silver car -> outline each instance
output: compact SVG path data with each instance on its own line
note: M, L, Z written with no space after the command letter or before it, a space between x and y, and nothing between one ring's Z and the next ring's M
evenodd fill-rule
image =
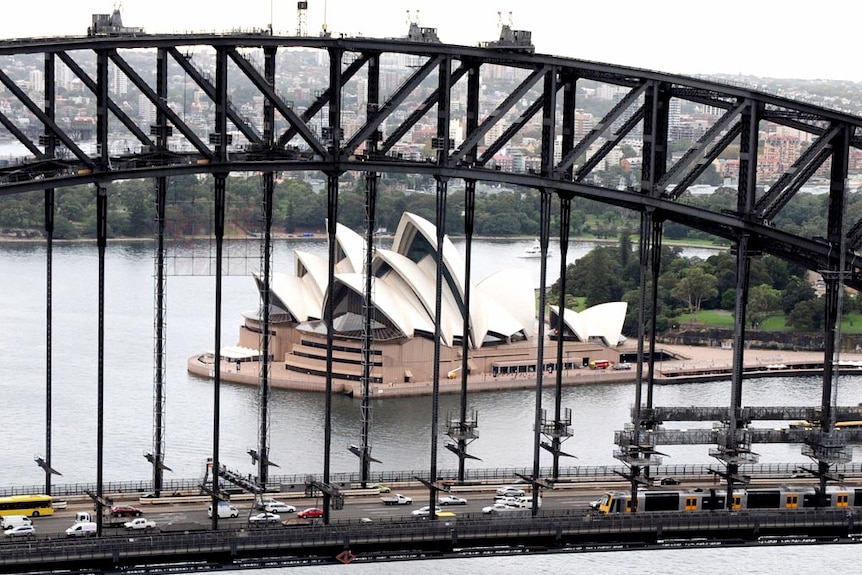
M424 506L411 512L411 515L415 517L428 516L430 515L430 506ZM436 506L434 511L435 515L441 513L442 509L438 506Z
M271 513L292 513L296 511L295 507L282 502L275 501L268 503L264 507L264 511Z
M525 495L525 491L520 488L512 486L504 486L496 489L496 497L520 497Z
M4 536L14 537L35 536L35 527L30 524L23 524L15 526L4 531Z
M467 500L463 498L452 495L448 495L446 496L442 496L438 498L438 503L443 506L452 505L467 505Z
M264 512L250 517L249 522L253 524L258 524L277 523L281 521L280 515L272 513Z

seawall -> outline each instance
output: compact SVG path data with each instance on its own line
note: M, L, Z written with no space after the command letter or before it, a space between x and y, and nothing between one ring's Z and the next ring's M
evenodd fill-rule
M656 363L655 383L660 385L731 379L733 350L717 347L677 346L661 346L678 359ZM824 362L822 353L766 350L745 350L743 374L745 378L822 375ZM560 379L562 386L598 384L630 384L636 382L637 370L612 370L577 369L564 371ZM487 392L524 389L535 389L537 378L533 375L516 374L493 376L489 374L469 375L467 386L469 392ZM271 364L270 382L271 388L316 392L326 392L325 378L288 371L280 361ZM433 383L429 382L394 382L385 384L375 383L371 385L371 394L376 398L432 395ZM234 362L222 361L221 381L259 386L259 363L253 361L243 362L238 370ZM862 375L862 354L842 354L838 361L840 375L857 374ZM213 365L204 361L205 355L197 355L188 359L188 372L211 379L214 375ZM334 393L357 397L361 394L361 382L334 380L331 386ZM456 394L462 391L462 383L459 376L454 379L441 379L438 387L440 394ZM550 388L557 384L557 374L549 373L542 377L543 387Z

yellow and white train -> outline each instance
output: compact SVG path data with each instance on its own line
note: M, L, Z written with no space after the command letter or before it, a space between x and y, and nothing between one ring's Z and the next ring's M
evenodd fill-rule
M637 512L704 512L727 510L727 491L720 489L685 489L683 490L645 490L637 492ZM731 510L751 509L791 509L814 508L819 506L819 487L805 486L781 486L734 490ZM842 486L827 486L826 491L826 508L862 508L862 488L853 488ZM605 492L596 509L601 513L610 515L632 512L632 496L630 491Z

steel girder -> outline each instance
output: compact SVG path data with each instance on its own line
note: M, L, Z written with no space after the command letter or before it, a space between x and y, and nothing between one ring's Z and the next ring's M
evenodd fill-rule
M0 55L9 58L31 54L55 54L90 91L103 97L101 116L105 127L99 135L96 158L83 150L73 131L49 116L35 100L17 86L1 63L0 80L52 140L70 153L70 157L45 158L41 147L8 114L0 114L0 125L32 155L0 170L0 195L124 179L211 172L369 170L499 182L577 196L640 211L650 210L661 220L674 221L732 241L747 233L752 248L815 269L844 270L846 285L862 288L853 259L862 239L862 222L846 222L844 268L840 267L835 238L803 238L776 229L769 223L824 162L831 158L839 139L854 149L862 148L862 118L741 87L600 63L496 49L413 42L394 39L277 37L264 34L230 35L162 35L110 38L59 38L0 42ZM685 190L709 164L737 140L742 116L756 108L759 119L812 134L813 144L774 182L754 181L758 191L752 205L728 214L696 209L678 201ZM636 129L646 120L643 99L655 86L663 86L670 96L726 111L687 152L675 160L667 156L662 177L653 184L661 195L598 186L593 174L624 138L644 138ZM563 154L556 154L557 142L542 144L556 159L552 169L512 171L493 165L493 156L536 119L550 85L556 91L584 79L612 85L622 94L617 103L583 138L571 140ZM451 92L465 74L497 67L516 78L508 94L479 121L467 122L460 107L446 108L447 125L457 121L468 127L461 144L433 157L406 159L395 154L396 145L444 98L437 83L426 82L445 57L454 62L448 85ZM243 51L265 49L278 51L299 48L348 54L337 86L329 85L301 113L280 95ZM147 82L153 71L140 68L127 54L160 47L213 103L223 102L228 131L238 133L243 142L228 143L224 157L216 158L214 135L219 133L212 118L204 127L194 125L177 113L169 95L161 96ZM155 151L149 128L131 118L118 97L102 85L110 80L103 74L94 78L86 70L85 56L94 53L130 81L176 131L168 149ZM332 97L368 68L369 58L388 54L417 61L416 66L406 66L398 86L379 102L369 102L374 114L348 108L343 97ZM238 79L251 84L268 106L273 106L282 125L273 143L264 146L258 127L239 111L227 93ZM218 86L180 50L189 46L202 50L222 51L233 64L223 88ZM323 114L335 105L337 114L355 113L361 120L353 134L323 134L332 127ZM140 142L142 149L120 156L112 155L115 122ZM573 134L571 115L554 114L555 127L543 134ZM375 131L381 134L380 147L370 153L360 148ZM493 131L498 136L475 154L466 155ZM847 189L832 198L841 207ZM520 117L506 119L524 102ZM559 79L555 82L538 82L549 74Z

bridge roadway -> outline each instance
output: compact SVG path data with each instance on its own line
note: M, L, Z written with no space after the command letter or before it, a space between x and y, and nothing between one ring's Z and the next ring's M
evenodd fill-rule
M398 492L413 497L413 505L386 506L375 489L348 490L343 509L332 512L330 523L295 518L295 514L281 514L285 524L252 527L247 518L255 512L252 495L234 496L231 501L240 511L239 517L219 520L219 531L213 531L206 512L209 497L190 496L149 499L133 493L113 502L137 505L158 527L150 533L131 533L120 527L103 526L102 537L66 538L63 531L74 522L75 512L93 509L90 503L80 498L71 499L51 517L36 518L37 535L24 541L4 540L0 546L0 573L85 569L131 569L152 572L200 570L201 565L241 567L391 560L397 558L564 551L577 552L597 550L753 544L840 542L862 541L862 528L857 528L852 511L830 509L789 511L688 513L683 515L646 513L606 517L590 511L589 502L607 490L626 488L623 482L570 483L563 488L544 490L542 508L534 518L529 510L490 515L481 512L482 507L493 503L496 485L461 487L458 494L468 500L466 505L442 508L457 515L430 521L411 517L411 512L428 503L428 492L417 484L397 486ZM300 509L319 505L319 500L299 494L270 494ZM714 487L713 483L704 477L687 479L679 488ZM765 476L754 481L763 485L781 482Z

